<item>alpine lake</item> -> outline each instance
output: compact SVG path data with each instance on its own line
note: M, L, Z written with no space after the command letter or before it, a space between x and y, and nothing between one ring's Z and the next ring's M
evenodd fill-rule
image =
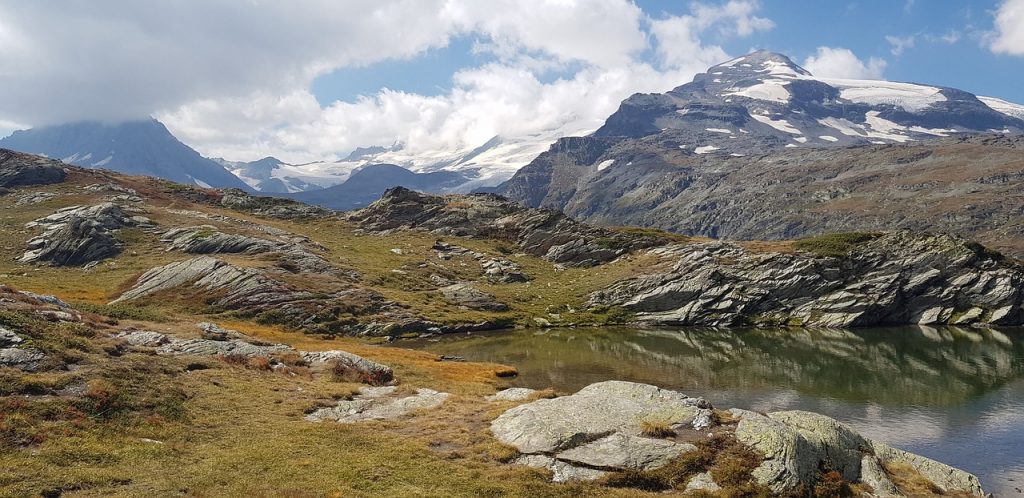
M402 341L404 345L444 355L464 357L467 361L491 361L515 366L520 372L513 385L571 393L591 383L614 379L647 383L706 398L719 408L737 407L761 411L806 410L825 414L851 426L861 434L977 474L987 492L1000 496L1019 496L1024 488L1024 329L987 329L915 326L848 330L672 328L588 328L528 329L453 335Z

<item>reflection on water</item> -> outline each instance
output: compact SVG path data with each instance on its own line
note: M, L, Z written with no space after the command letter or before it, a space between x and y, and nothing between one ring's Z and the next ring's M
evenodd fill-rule
M828 414L853 426L863 434L977 473L989 491L1008 496L1019 495L1015 488L1024 484L1024 332L924 327L902 327L852 331L820 330L730 330L703 328L655 329L614 328L503 332L414 341L407 344L440 353L515 365L520 371L517 385L570 392L597 381L619 379L650 383L705 397L720 407L740 407L761 410L804 409Z

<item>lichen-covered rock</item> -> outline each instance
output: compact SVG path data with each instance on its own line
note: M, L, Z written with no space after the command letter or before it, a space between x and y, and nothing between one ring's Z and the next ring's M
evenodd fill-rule
M415 394L407 396L389 396L394 390L385 392L369 390L363 391L352 399L339 401L336 406L318 409L305 416L306 420L312 422L333 421L341 423L352 423L373 420L385 420L396 419L419 410L433 409L439 406L451 395L429 389L418 389Z
M956 236L894 232L855 245L845 257L825 257L806 252L786 253L749 251L738 245L720 241L663 247L651 252L672 264L667 269L628 278L590 295L590 305L620 306L635 314L637 321L659 324L733 326L746 324L763 325L787 324L826 327L847 327L889 324L983 324L1012 325L1024 323L1024 267Z
M558 480L595 479L610 471L656 469L697 447L677 440L645 438L640 433L641 421L658 420L678 429L684 424L693 424L696 413L712 408L706 401L649 385L609 380L591 385L570 396L535 401L510 408L491 423L491 431L500 442L513 446L523 454L514 463L550 469ZM723 426L711 430L752 449L762 459L750 476L776 494L786 494L801 489L814 489L822 473L837 471L849 482L869 485L874 496L897 496L900 492L881 463L903 462L946 492L982 496L982 490L976 477L961 470L866 439L845 425L824 415L803 411L782 411L765 414L735 408L728 411L738 422L733 429ZM721 489L709 474L691 476L684 493L715 492Z
M376 385L382 384L392 381L394 377L393 370L387 366L348 352L339 350L329 350L327 351L315 351L302 353L303 360L310 365L327 364L332 364L354 373L365 382Z
M863 455L861 462L861 466L860 481L864 484L870 486L873 496L880 498L886 498L902 496L902 494L879 463L877 459L874 455Z
M552 472L552 482L589 481L598 479L608 474L608 471L573 465L546 455L536 454L531 455L522 455L513 462L514 464L546 469Z
M958 492L976 496L984 496L980 482L977 477L969 473L934 460L898 449L877 441L872 441L871 445L877 459L883 463L893 462L908 464L923 476L945 492Z
M131 346L142 347L158 347L170 343L171 339L166 335L158 332L150 331L123 331L115 334L114 337L124 341Z
M442 288L440 291L444 298L451 303L463 307L474 310L485 311L506 311L510 308L505 304L498 301L491 295L468 284L462 283L458 283Z
M648 385L619 381L608 381L589 385L573 395L551 399L542 399L515 407L507 411L492 422L490 431L502 442L515 447L522 453L556 453L619 432L628 435L640 435L642 421L655 418L669 424L690 424L700 408L711 406L704 400Z
M223 356L268 357L282 353L295 351L288 346L281 344L270 344L266 345L256 344L237 339L223 340L195 339L175 339L157 348L157 354L207 356L212 355Z
M696 450L695 446L691 444L631 435L615 432L610 435L592 442L580 445L558 453L557 459L568 463L596 468L613 469L655 469L663 466L673 459L684 453Z
M810 412L796 411L774 412L766 415L742 410L732 410L733 415L740 418L735 434L736 439L759 452L764 458L762 463L752 474L759 482L779 493L795 489L801 485L812 486L815 482L820 470L840 471L849 482L864 482L873 488L878 496L897 493L895 486L879 463L895 462L906 463L944 491L980 496L984 494L977 478L971 474L944 464L864 438L846 426L826 416Z
M735 434L738 441L752 448L762 455L764 460L751 474L760 483L769 487L776 492L781 492L798 487L803 483L814 483L819 469L816 449L803 437L797 431L781 422L758 414L751 414L742 418L737 426Z
M872 450L869 442L847 426L827 416L807 411L782 411L770 413L768 416L774 420L780 421L800 434L813 448L817 459L824 468L839 471L849 481L856 481L862 472L860 467L862 455Z

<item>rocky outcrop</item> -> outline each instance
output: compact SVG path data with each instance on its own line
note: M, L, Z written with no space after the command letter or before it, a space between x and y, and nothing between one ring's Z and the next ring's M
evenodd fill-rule
M350 335L398 335L411 331L420 332L436 328L436 324L424 320L373 290L355 287L346 282L339 282L340 291L316 293L300 289L282 280L283 272L237 266L209 256L203 256L153 268L137 278L134 285L111 303L116 303L161 295L191 303L198 301L245 316L252 316L316 333Z
M264 227L265 231L272 232L273 239L253 237L245 235L224 233L211 225L194 226L170 229L162 235L161 241L168 244L168 251L179 251L194 254L225 254L232 253L253 254L273 252L277 254L279 262L277 266L295 273L336 273L337 269L322 257L310 251L305 245L315 246L308 239L285 232L273 230L269 227ZM324 251L322 247L315 248Z
M403 396L396 396L396 387L381 387L371 388L363 387L356 396L349 400L341 400L335 406L317 409L308 414L305 419L311 422L333 421L340 423L352 423L376 420L387 420L396 419L410 414L416 411L432 409L441 405L451 395L447 393L426 389L417 389L414 395Z
M565 266L586 267L612 260L631 251L667 243L667 239L653 235L629 234L578 223L558 212L540 209L525 209L499 196L488 194L437 196L418 193L401 187L396 187L385 192L381 199L348 217L366 231L385 232L398 229L426 230L436 234L504 240L517 245L522 251Z
M392 381L394 377L392 368L346 351L338 350L303 352L286 345L260 341L234 330L223 329L215 324L204 322L196 325L202 332L202 337L198 339L185 339L173 337L158 332L139 330L128 330L116 333L114 337L133 347L155 348L157 354L176 355L260 357L271 359L271 366L276 368L281 365L275 358L284 353L294 353L299 355L305 364L314 367L327 365L336 366L340 365L345 371L354 373L354 378L373 385L381 385Z
M445 300L455 305L468 309L480 311L492 311L499 312L506 311L510 308L506 304L498 301L491 295L468 284L462 283L457 283L442 288L440 291Z
M282 219L297 219L320 218L332 216L334 211L323 207L310 205L291 200L272 197L260 197L251 195L241 190L235 189L220 190L219 204L230 209L249 212L263 216Z
M590 296L590 305L618 305L634 313L638 321L663 324L733 326L738 325L797 325L831 327L851 327L890 324L974 324L1013 325L1024 323L1021 288L1024 283L1024 267L976 244L948 235L895 232L853 245L844 256L820 256L807 252L755 252L734 244L717 242L670 246L652 251L672 264L665 270L626 279Z
M394 375L392 369L385 365L367 359L355 354L340 350L321 351L303 352L302 357L305 362L313 366L320 365L330 365L335 372L354 373L355 378L359 378L368 384L379 385L393 381Z
M530 281L530 277L524 273L520 265L506 258L486 255L487 254L437 240L432 248L440 259L449 260L454 257L463 256L471 257L479 263L488 281L494 283L513 283Z
M0 149L0 187L5 188L58 183L63 182L66 177L64 166L61 162L36 155L25 154L6 149Z
M589 385L573 395L523 404L508 410L492 422L491 431L500 442L516 447L523 455L515 463L550 469L555 481L595 479L611 471L656 469L697 447L674 439L655 439L641 435L640 422L652 419L679 430L692 425L702 410L711 411L709 402L649 385L617 381L608 381ZM980 496L984 494L976 477L958 469L865 438L838 421L813 412L787 411L764 414L740 409L731 409L732 421L720 425L714 418L699 427L732 439L753 450L762 459L751 475L754 480L780 494L813 488L823 473L836 471L848 482L867 484L874 496L903 496L883 465L896 462L905 464L944 492ZM707 472L688 476L686 492L716 491L721 488Z
M113 203L107 202L91 206L72 206L61 209L50 215L27 224L27 228L43 228L44 233L29 240L27 244L27 250L20 259L21 262L47 261L56 266L74 266L87 264L118 255L122 249L122 243L115 238L115 231L127 227L153 228L153 224L148 218L128 213L120 206Z
M174 250L196 254L243 253L251 254L269 251L275 244L270 241L258 238L220 232L214 226L208 225L176 228L169 230L162 235L161 241L168 243L168 251Z
M264 307L308 297L308 293L297 291L267 276L258 269L235 266L211 257L206 256L173 263L149 270L138 278L132 288L125 292L111 303L137 299L186 286L190 287L196 291L216 295L215 304L237 310L243 310L250 307Z
M29 347L23 347L24 339L10 330L0 326L0 367L8 367L15 368L26 371L33 371L37 369L45 358L45 354L41 351L37 349Z

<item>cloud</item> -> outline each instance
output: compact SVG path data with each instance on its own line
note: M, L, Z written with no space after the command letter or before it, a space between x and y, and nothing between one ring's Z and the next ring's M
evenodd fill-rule
M1024 55L1024 0L1004 0L995 13L994 25L995 29L988 38L990 49L996 53L1014 55Z
M205 154L243 160L272 154L293 162L341 156L357 146L402 144L410 151L449 150L479 145L494 135L519 136L545 130L594 128L631 93L664 91L690 80L693 74L729 57L721 47L701 40L712 35L720 42L773 28L773 21L756 15L761 5L756 0L733 0L719 4L693 3L687 15L650 20L631 0L538 0L527 7L518 0L469 1L465 0L299 0L284 2L182 0L152 4L126 0L108 0L96 3L68 2L61 8L53 8L54 2L0 2L0 118L35 125L86 119L119 120L156 115L180 138ZM360 98L321 105L310 91L314 78L341 68L365 66L384 60L411 59L444 47L455 37L470 37L485 62L455 72L450 90L434 97L387 89Z
M758 31L766 31L774 28L774 21L753 15L760 7L760 2L733 0L721 5L693 4L691 15L672 16L650 21L650 30L657 43L657 52L662 66L675 68L688 67L695 72L729 58L724 50L719 45L704 45L701 40L706 31L713 30L720 36L732 36L747 37Z
M915 38L913 35L902 37L888 35L884 37L890 45L892 55L899 56L908 48L913 48L915 45Z
M860 59L849 49L838 47L819 47L814 55L807 57L802 66L815 76L830 78L863 79L882 79L887 63L884 59L872 57L866 63Z

